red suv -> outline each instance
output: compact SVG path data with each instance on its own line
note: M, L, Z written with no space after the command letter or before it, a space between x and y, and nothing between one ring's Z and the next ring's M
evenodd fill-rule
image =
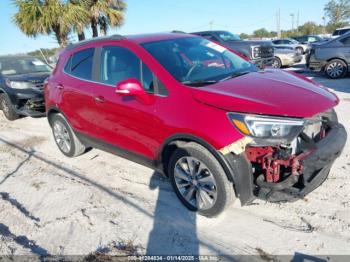
M84 153L88 148L97 148L114 153L156 169L169 177L177 195L186 207L206 216L215 216L231 204L237 196L243 205L257 198L273 201L287 201L301 198L321 184L326 178L334 161L340 154L346 141L346 131L338 121L333 109L339 102L338 98L324 87L299 75L274 69L258 70L255 66L224 47L197 36L175 33L164 34L142 35L125 37L117 36L93 39L69 46L62 51L58 64L45 87L45 94L47 114L57 145L65 156L74 157Z

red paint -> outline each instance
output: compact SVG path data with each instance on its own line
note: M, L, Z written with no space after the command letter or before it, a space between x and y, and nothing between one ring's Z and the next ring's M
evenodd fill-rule
M63 112L74 129L83 133L152 159L156 159L163 143L168 138L177 134L188 134L204 140L218 150L242 138L242 134L235 129L226 116L229 111L282 116L302 117L309 117L333 107L338 103L337 97L331 93L311 82L289 73L277 70L268 70L264 72L253 73L205 87L193 88L185 86L178 82L147 52L139 44L146 42L181 37L197 37L180 34L159 34L147 36L133 36L123 40L114 40L108 39L90 43L70 50L64 50L61 55L59 64L49 79L45 89L46 108L56 107ZM86 81L75 78L63 73L63 68L69 56L78 50L106 45L113 45L126 47L139 57L155 74L168 90L168 96L164 97L146 93L141 97L124 96L116 92L116 87ZM63 85L63 90L55 88L59 85ZM117 89L122 89L120 84Z
M303 168L302 164L302 160L312 153L312 151L307 151L298 155L289 155L287 159L280 159L276 157L278 148L270 147L247 147L246 152L247 158L253 163L259 164L264 172L264 175L266 179L266 182L273 183L280 182L281 176L280 178L281 172L281 167L289 168L291 175L301 175Z

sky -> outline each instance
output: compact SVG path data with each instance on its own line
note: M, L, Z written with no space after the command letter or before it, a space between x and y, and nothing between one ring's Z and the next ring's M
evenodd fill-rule
M117 33L120 34L136 34L141 33L164 32L174 30L179 30L187 32L206 30L210 29L210 23L212 23L212 29L217 29L230 31L237 34L243 33L251 33L256 29L263 28L276 31L276 13L280 8L281 16L281 30L287 30L292 28L292 19L290 14L295 13L295 20L299 11L299 24L309 21L313 21L322 24L323 22L322 18L324 14L323 9L328 0L215 0L124 0L127 4L127 10L125 14L125 23L121 28L110 30L109 34ZM30 38L21 32L12 21L12 17L17 11L11 0L0 0L0 55L28 52L41 48L48 48L57 47L57 43L53 35L47 36L39 36L35 38ZM86 33L87 37L91 37L91 29L87 28ZM72 33L72 39L75 40L76 36Z

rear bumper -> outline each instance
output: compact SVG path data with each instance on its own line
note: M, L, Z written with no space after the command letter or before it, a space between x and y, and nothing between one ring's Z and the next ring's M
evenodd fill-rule
M328 61L324 61L318 60L316 59L314 53L310 54L309 53L306 57L306 67L313 71L317 71L318 72L322 71L325 66L327 62Z

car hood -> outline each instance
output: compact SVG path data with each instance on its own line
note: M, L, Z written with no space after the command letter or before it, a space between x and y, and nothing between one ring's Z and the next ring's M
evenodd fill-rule
M25 82L42 83L48 76L49 78L50 73L46 72L45 73L41 72L37 72L39 73L32 73L16 75L9 75L3 76L7 79L11 81L21 81Z
M235 112L269 115L295 117L305 118L306 117L311 117L319 113L327 110L337 105L339 101L336 95L330 92L325 88L320 86L305 78L294 73L290 73L280 70L269 69L264 71L254 72L208 86L192 89L194 99L202 103L228 111Z

